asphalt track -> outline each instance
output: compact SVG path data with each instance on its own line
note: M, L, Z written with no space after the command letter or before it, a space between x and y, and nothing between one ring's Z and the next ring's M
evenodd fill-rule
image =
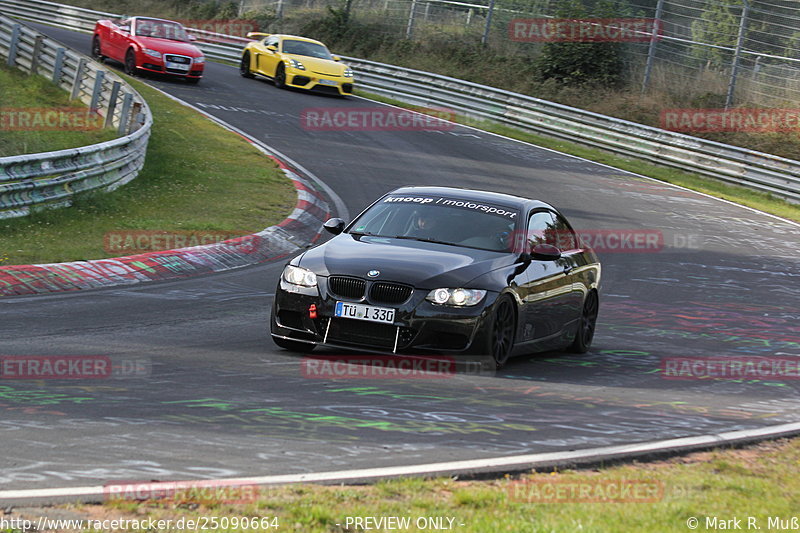
M282 262L182 281L45 296L0 299L2 355L101 355L140 363L144 375L80 381L5 381L0 384L0 438L4 451L0 460L0 501L14 495L13 490L87 486L122 480L181 480L321 472L570 451L763 428L800 421L798 381L782 377L735 380L668 380L660 370L668 357L800 357L800 226L771 216L558 153L462 127L447 132L307 131L299 119L306 108L369 108L378 105L358 98L343 99L279 90L266 81L242 79L233 67L211 63L200 85L149 79L149 83L218 117L295 159L334 189L352 215L383 192L400 185L457 185L536 197L560 207L578 229L661 230L665 245L660 251L602 254L604 277L598 332L592 352L582 357L556 352L515 359L495 376L458 375L443 379L392 380L364 379L330 380L304 378L300 358L278 349L269 338L266 319ZM38 26L44 33L88 54L89 36Z

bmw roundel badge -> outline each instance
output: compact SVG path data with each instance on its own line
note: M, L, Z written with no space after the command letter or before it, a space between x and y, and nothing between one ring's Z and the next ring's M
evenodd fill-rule
M367 273L368 277L374 278L378 276L379 276L380 272L379 270L371 270Z

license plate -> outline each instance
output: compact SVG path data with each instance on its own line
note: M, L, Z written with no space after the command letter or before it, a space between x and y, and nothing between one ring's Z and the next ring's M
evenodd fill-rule
M188 71L190 67L188 64L184 64L171 62L167 62L166 65L167 68L177 70Z
M336 317L348 318L376 322L391 324L394 322L395 314L395 309L376 307L368 305L340 302L336 302L335 313Z
M330 80L324 79L320 79L319 82L320 84L325 85L332 86L336 86L337 84L337 82Z

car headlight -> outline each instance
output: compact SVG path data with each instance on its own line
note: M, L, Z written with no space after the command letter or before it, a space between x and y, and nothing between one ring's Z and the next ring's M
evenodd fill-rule
M447 288L432 289L426 297L426 300L438 305L462 306L473 306L481 302L486 294L487 290L457 288L453 289Z
M296 69L301 70L305 70L305 66L299 61L295 59L289 59L290 66Z
M349 68L346 68L344 71L343 76L346 77L353 77L354 75L353 71Z
M285 281L291 284L307 287L317 287L317 277L315 273L307 269L290 265L287 265L284 270L282 276Z
M161 52L155 50L149 49L144 49L144 53L149 56L159 59L163 58Z
M194 63L197 64L203 64L205 61L205 57L201 55L200 57L194 58Z

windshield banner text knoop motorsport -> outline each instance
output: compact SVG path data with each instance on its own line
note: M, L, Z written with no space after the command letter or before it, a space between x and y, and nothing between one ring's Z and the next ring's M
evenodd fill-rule
M409 196L387 196L382 203L414 203L422 205L439 205L445 207L452 207L478 211L488 214L511 219L515 219L517 215L517 211L501 207L473 201L455 198L435 197Z

